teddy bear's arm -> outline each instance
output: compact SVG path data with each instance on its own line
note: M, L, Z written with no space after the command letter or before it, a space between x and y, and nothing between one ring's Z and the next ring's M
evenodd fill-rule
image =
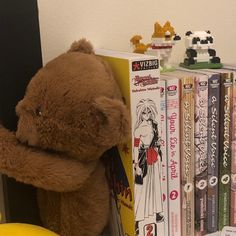
M0 127L0 172L14 178L18 181L28 184L31 184L37 187L49 190L62 192L63 191L70 191L77 190L85 181L90 175L97 165L95 162L84 164L78 161L60 155L42 151L30 147L20 143L16 138L14 134L2 127Z

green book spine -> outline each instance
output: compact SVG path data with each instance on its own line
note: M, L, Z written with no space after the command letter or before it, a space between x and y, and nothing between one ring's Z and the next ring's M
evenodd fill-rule
M232 118L231 120L232 112L232 95L233 89L232 91L233 78L232 73L221 73L221 78L220 113L220 143L219 148L220 146L219 170L219 230L222 230L223 226L228 226L230 223L230 189L231 183L230 179L231 169L231 139L232 133L231 135Z

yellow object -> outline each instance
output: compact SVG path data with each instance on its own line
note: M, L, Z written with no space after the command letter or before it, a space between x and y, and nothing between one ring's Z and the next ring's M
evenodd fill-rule
M136 53L139 53L144 54L146 52L147 48L147 46L145 44L141 43L134 45L136 46L134 51L132 52Z
M165 34L163 27L158 23L158 22L154 24L154 32L152 36L152 38L163 38Z
M166 33L168 31L170 33L170 37L173 37L175 34L174 28L172 27L169 21L167 21L163 27L164 32Z
M6 224L0 224L0 236L59 236L59 235L42 227L37 226L28 224L14 223L8 223Z
M130 40L130 42L134 45L139 44L141 39L142 39L142 36L138 35L133 36Z
M154 24L154 32L152 36L152 38L165 38L165 37L167 33L168 32L169 32L169 36L170 38L174 36L175 32L173 27L171 25L169 21L168 21L164 24L163 28L158 22Z

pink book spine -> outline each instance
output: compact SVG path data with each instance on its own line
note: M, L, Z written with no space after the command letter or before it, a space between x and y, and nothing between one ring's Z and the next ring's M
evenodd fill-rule
M168 195L169 203L169 236L181 236L181 198L180 193L181 195L180 174L180 126L179 122L180 118L180 84L179 79L171 79L167 81L167 140L168 162L168 176L169 186L168 190L169 196Z
M162 161L162 180L163 200L163 210L165 219L164 223L164 227L165 235L169 235L169 230L168 228L169 224L168 219L169 219L168 215L169 210L168 201L168 176L167 167L168 163L167 152L167 125L167 118L166 99L166 81L164 80L160 80L160 100L161 104L160 105L161 129L161 141Z

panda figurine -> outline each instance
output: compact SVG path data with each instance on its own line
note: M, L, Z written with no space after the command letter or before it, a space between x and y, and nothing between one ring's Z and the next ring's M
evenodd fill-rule
M213 40L214 42L213 36L212 36L210 31L197 31L193 32L189 31L186 34L185 43L186 49L184 62L180 64L180 66L191 69L195 69L216 68L222 68L223 65L221 63L220 58L216 56L216 52L213 48Z

